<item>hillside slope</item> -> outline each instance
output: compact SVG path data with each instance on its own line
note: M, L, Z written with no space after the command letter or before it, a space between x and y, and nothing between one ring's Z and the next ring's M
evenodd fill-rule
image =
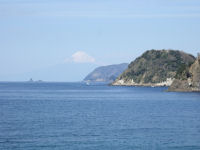
M181 51L173 50L149 50L144 53L139 57L129 64L128 69L123 72L112 84L113 85L126 85L147 86L170 86L175 76L178 69L183 65L188 66L194 62L195 61L195 57L189 54L185 53Z
M126 63L121 63L123 64L110 65L106 66L102 66L97 68L88 75L85 77L84 81L89 82L109 82L109 83L114 81L126 68L127 70L128 64Z

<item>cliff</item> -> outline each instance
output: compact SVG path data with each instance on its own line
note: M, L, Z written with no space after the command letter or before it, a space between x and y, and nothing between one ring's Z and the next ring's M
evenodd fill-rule
M97 68L88 75L87 75L83 81L88 82L106 82L110 83L114 81L126 68L127 70L128 65L127 63L123 63L121 64L117 64L113 65L103 66Z
M176 75L177 70L183 66L188 66L194 62L195 61L195 57L189 54L185 53L181 51L173 50L148 50L139 57L129 64L128 69L127 69L111 84L114 85L126 85L131 86L129 85L138 86L170 86L172 83Z
M168 91L174 91L187 92L191 92L196 91L200 92L200 56L198 56L195 62L189 67L185 67L182 71L178 72L177 73L176 79L174 80L172 84L169 88Z

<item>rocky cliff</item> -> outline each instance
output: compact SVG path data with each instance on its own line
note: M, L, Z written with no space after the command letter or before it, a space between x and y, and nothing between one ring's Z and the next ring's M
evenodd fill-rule
M169 88L168 91L181 91L185 92L190 91L188 92L196 91L200 92L200 56L198 56L195 62L189 67L185 67L182 71L178 72L177 73L176 79L174 80L172 84Z
M144 86L170 86L172 83L176 75L177 70L183 66L188 66L194 62L195 61L195 57L189 54L176 50L148 50L139 57L129 64L128 69L127 69L111 84L114 85L123 85Z

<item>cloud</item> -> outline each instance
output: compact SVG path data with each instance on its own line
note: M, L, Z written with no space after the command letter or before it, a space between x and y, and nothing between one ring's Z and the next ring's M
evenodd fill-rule
M95 58L91 56L85 52L81 51L77 51L77 52L73 54L70 58L65 59L65 62L69 62L82 63L95 63Z

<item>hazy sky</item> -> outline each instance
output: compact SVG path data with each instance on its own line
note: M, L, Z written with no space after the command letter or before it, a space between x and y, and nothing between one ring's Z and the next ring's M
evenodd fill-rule
M97 66L101 65L122 63L131 61L148 49L179 49L195 55L200 51L200 0L0 0L0 70L0 81L4 81L13 80L11 81L27 80L31 77L36 80L61 81L79 81Z

